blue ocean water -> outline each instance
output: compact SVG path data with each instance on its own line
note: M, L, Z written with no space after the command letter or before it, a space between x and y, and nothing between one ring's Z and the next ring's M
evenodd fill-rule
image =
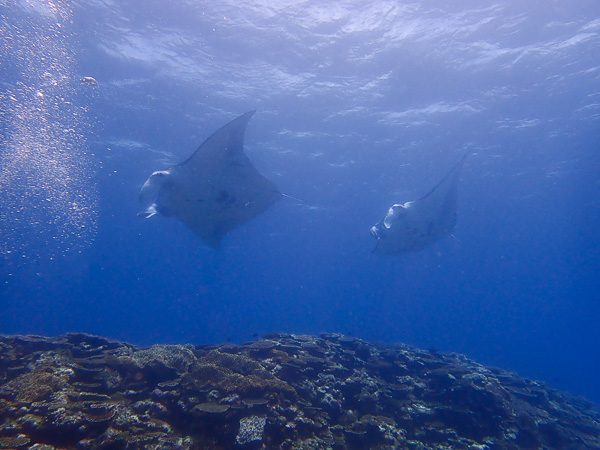
M600 126L600 4L594 0L528 2L506 1L269 1L79 1L7 0L0 3L0 333L58 334L75 331L98 334L139 344L243 342L272 331L299 333L340 332L372 341L395 342L465 354L479 362L511 370L600 402ZM236 116L257 109L247 128L245 148L250 161L285 193L305 201L284 198L259 217L225 236L221 251L212 250L176 219L139 219L138 191L151 173L185 160L207 136ZM422 197L445 176L467 150L472 152L461 174L456 231L421 252L396 256L372 254L376 242L368 231L392 205Z

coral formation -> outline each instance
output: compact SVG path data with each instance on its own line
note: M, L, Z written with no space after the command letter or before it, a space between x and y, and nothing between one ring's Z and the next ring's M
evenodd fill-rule
M332 333L318 337L277 333L243 345L200 346L158 345L143 349L128 344L83 334L70 334L60 337L0 336L0 448L123 448L273 448L392 449L396 448L441 449L600 448L600 413L594 404L506 371L484 367L460 355L423 351L405 345L383 346Z
M240 419L239 429L236 440L237 444L244 444L255 441L262 441L263 437L264 429L266 422L266 416L248 416Z

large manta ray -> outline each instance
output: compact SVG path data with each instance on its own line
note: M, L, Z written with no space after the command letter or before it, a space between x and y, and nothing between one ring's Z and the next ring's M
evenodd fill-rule
M149 207L138 215L148 218L157 214L179 219L208 244L215 248L220 248L222 238L232 230L259 215L283 196L275 185L260 174L242 151L246 126L255 111L250 111L231 121L206 139L194 153L185 161L168 169L154 172L143 185L140 194L140 201Z
M383 219L371 228L371 233L379 240L374 251L378 253L398 254L422 250L445 235L450 235L456 225L457 217L456 213L457 205L457 188L460 170L470 152L468 152L443 180L431 191L419 200L393 205Z

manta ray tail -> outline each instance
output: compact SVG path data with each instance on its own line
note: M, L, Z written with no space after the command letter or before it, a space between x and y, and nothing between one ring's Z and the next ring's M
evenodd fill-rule
M283 193L281 193L282 196L294 200L298 201L302 203L309 203L306 200L296 197Z

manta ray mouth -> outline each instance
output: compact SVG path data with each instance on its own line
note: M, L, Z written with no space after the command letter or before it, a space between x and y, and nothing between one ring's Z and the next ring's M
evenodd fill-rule
M378 232L378 230L376 226L372 226L370 230L371 235L378 239L380 239L381 238Z

